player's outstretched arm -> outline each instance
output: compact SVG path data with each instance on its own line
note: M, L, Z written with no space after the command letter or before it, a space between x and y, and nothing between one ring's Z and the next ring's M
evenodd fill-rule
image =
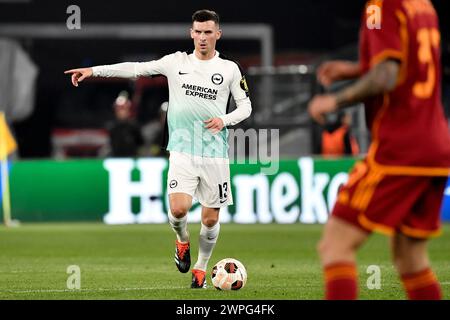
M353 62L341 60L334 60L322 63L317 70L317 78L320 84L327 87L336 81L342 80L355 79L361 75L361 70L359 62Z
M78 69L73 69L64 71L65 74L71 74L71 78L72 84L76 87L78 87L78 83L83 81L86 78L88 78L92 76L93 75L93 71L92 68L76 68Z
M168 68L171 64L171 59L169 58L174 56L172 54L161 59L147 62L127 62L108 65L94 66L90 68L79 68L65 71L66 74L72 74L72 82L74 86L78 86L78 83L89 77L115 77L120 78L135 79L141 76L149 76L157 74L165 75Z

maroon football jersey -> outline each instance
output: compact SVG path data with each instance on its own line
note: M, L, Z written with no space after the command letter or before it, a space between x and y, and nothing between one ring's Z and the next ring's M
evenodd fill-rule
M389 174L445 176L450 174L450 134L441 101L440 35L437 15L430 1L426 0L372 0L367 3L360 28L360 62L363 73L367 73L375 65L387 59L394 59L400 62L400 70L395 89L387 94L369 99L365 103L366 119L372 135L372 143L367 157L370 164Z

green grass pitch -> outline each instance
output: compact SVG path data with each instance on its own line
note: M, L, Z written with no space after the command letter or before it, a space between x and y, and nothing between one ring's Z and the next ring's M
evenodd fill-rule
M218 243L209 264L209 269L222 258L233 257L243 262L248 272L248 284L239 291L219 291L213 288L208 273L208 288L204 290L190 290L190 273L182 274L178 272L173 260L175 236L168 225L144 225L110 226L98 223L56 223L52 224L25 224L16 228L0 227L0 299L144 299L175 300L182 299L285 300L323 299L323 285L322 274L315 248L321 232L323 225L247 225L223 224ZM405 299L402 287L390 261L389 249L389 239L380 235L373 235L358 254L359 270L360 298L365 300L380 299ZM445 224L443 235L430 243L430 255L434 269L442 285L445 300L450 298L450 225ZM69 275L66 268L71 265L79 265L81 273L81 289L69 290L66 285ZM368 289L366 284L370 274L366 273L369 265L378 265L381 271L381 289ZM192 259L194 264L197 254L199 224L190 224L189 229L192 236Z

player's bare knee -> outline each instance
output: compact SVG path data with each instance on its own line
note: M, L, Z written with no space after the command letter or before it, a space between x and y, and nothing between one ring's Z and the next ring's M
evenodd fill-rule
M322 261L328 262L336 260L344 259L346 260L352 258L356 250L352 244L348 242L342 242L334 240L330 238L325 238L319 242L316 249Z
M178 219L182 218L187 214L188 210L189 209L183 206L179 206L175 205L176 206L171 207L171 212L174 217Z
M210 217L206 218L202 218L202 224L208 227L209 228L210 228L217 224L218 222L218 218L215 218Z
M397 234L393 240L392 251L392 260L397 270L401 273L409 273L422 270L430 266L427 251L427 244L426 240L420 239L416 239L410 238L400 234Z
M400 274L411 273L423 270L430 266L429 260L426 255L416 254L410 253L412 254L400 254L398 253L393 255L393 263L395 267Z
M396 257L398 258L394 258L393 263L395 267L399 274L401 274L412 273L416 267L414 263L413 264L410 260L400 257Z
M336 248L333 248L333 244L330 241L322 239L318 244L316 248L316 249L318 253L321 258L324 258L330 255L334 252Z

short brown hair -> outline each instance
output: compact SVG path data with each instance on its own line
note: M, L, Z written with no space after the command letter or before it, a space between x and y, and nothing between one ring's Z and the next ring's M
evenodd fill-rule
M216 25L219 25L219 15L215 12L211 10L203 9L195 12L192 16L192 23L195 22L199 22L214 21Z

